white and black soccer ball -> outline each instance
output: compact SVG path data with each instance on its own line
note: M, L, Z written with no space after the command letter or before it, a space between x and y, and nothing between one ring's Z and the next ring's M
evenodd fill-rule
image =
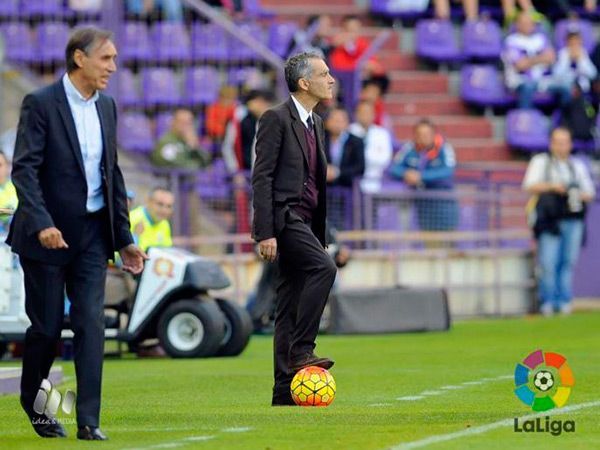
M553 387L554 383L554 378L551 372L545 370L541 370L535 374L534 380L534 384L539 391L545 392L549 390Z

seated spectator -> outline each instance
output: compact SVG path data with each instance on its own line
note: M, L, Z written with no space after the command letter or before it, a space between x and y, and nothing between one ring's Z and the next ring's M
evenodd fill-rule
M441 135L436 132L432 122L422 118L414 127L414 141L406 143L396 156L389 170L390 176L403 181L414 190L427 190L448 191L454 188L454 174L456 163L455 153L452 147ZM458 222L458 204L454 199L416 198L415 205L420 229L432 231L443 231L455 229Z
M80 12L96 12L100 10L102 6L102 0L69 0L68 4L70 9Z
M361 183L361 189L365 192L377 192L380 188L382 175L389 165L393 154L392 137L389 131L382 127L374 123L375 117L375 109L373 103L365 101L361 101L357 106L355 112L355 122L349 126L350 133L364 140L365 156L365 166L364 177Z
M127 0L127 13L138 16L143 16L150 15L159 10L161 11L165 19L169 21L182 21L183 17L183 9L181 0Z
M169 221L173 214L175 198L172 192L166 188L158 187L152 189L149 195L145 206L140 206L134 209L130 213L130 218L131 232L137 245L146 252L151 247L172 247L171 227Z
M478 20L478 10L479 4L478 0L452 0L456 3L462 3L464 10L466 20L473 21ZM446 20L450 19L450 0L433 0L435 18L442 19Z
M18 205L18 200L15 187L9 177L10 171L9 162L5 154L0 150L0 209L12 210L14 211ZM0 233L8 232L8 228L12 215L0 213Z
M175 111L172 120L171 129L161 137L152 153L150 157L153 164L158 167L185 168L193 168L197 169L206 167L210 161L210 155L200 148L199 140L194 122L194 117L191 111L187 109L181 108Z
M252 168L254 153L254 142L258 120L266 110L273 106L274 98L271 93L266 91L255 90L248 93L244 104L237 107L233 118L228 124L221 150L223 158L229 172L234 174L243 171L248 171Z
M357 16L350 15L343 18L342 23L342 30L338 33L334 39L335 46L330 55L329 63L332 69L342 71L351 71L355 70L359 59L369 47L369 41L365 38L360 36L362 25L360 20ZM384 70L382 65L378 62L376 58L372 57L367 62L365 66L365 75L368 77L372 75L384 75Z
M215 103L209 105L206 109L206 115L205 122L206 132L208 136L215 141L220 142L223 140L227 123L234 118L233 117L236 108L236 104L238 93L236 88L232 86L222 86L219 92L219 96Z
M328 60L332 47L328 35L332 26L330 16L325 14L309 16L306 25L303 29L299 29L294 35L289 47L288 53L294 50L294 48L298 48L303 51L315 52L323 56L324 60ZM314 27L316 27L315 33L309 43L307 41L307 31Z
M387 114L385 110L385 104L383 97L387 91L389 84L389 79L386 77L373 77L364 81L359 97L360 101L367 101L372 102L375 108L375 124L388 129L392 128L391 119Z
M572 142L569 130L561 126L553 130L550 139L550 152L536 155L531 159L523 181L523 189L536 198L535 217L531 222L537 242L537 252L539 269L538 292L540 304L540 312L545 315L549 315L558 310L563 313L571 313L573 270L578 258L584 231L585 206L591 202L595 195L594 185L584 164L571 156Z
M337 185L351 187L355 178L359 178L364 174L365 166L364 143L362 139L348 132L349 122L348 113L344 108L336 107L329 112L325 119L325 151L328 163L327 170L327 182L332 185Z
M597 70L595 66L583 45L583 42L579 31L573 30L568 33L565 47L559 51L557 61L553 68L553 73L556 83L570 90L575 88L584 93L589 93L591 88L591 84L597 75Z
M555 53L548 38L543 32L537 31L531 15L527 12L520 12L517 18L516 31L508 35L505 40L503 55L503 59L505 66L505 77L508 88L516 92L518 99L518 108L532 108L535 93L549 91L555 95L560 106L565 106L570 98L570 91L562 86L554 84L551 75L551 68L555 60Z

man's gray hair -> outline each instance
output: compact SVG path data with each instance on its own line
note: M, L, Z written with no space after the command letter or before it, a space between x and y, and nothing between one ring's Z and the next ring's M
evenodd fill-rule
M92 26L76 29L70 37L65 50L66 64L68 73L75 71L78 67L75 61L74 56L76 50L82 50L88 57L90 52L94 47L94 46L107 40L112 40L113 36L111 31L100 29Z
M312 65L310 64L310 60L315 59L323 59L322 56L315 52L304 52L288 58L285 64L285 70L284 68L286 82L290 92L296 92L299 90L298 81L302 78L310 78L312 74Z

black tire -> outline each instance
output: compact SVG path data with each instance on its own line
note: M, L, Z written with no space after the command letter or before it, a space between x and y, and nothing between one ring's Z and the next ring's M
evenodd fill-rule
M158 337L162 346L168 355L175 358L187 358L212 356L218 350L224 335L224 316L215 302L211 300L203 301L195 299L193 300L180 300L167 307L160 317L157 328Z
M225 318L224 326L225 334L221 342L218 350L215 356L236 356L242 353L249 341L253 328L252 320L250 315L246 310L235 303L224 299L215 299Z

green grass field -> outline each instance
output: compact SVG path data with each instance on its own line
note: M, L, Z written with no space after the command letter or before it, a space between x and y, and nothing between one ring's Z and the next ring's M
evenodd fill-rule
M552 448L587 449L600 448L600 354L599 350L600 312L547 319L538 317L504 320L482 320L457 323L449 333L408 334L373 336L324 336L319 338L318 353L333 357L337 361L332 371L338 386L337 398L329 408L270 407L271 371L271 337L255 337L242 357L226 359L170 360L107 359L104 372L102 427L111 440L104 443L78 442L75 438L75 425L67 425L68 440L43 440L35 435L19 406L17 395L0 397L0 449L70 448L139 449L179 448L184 449L367 449L402 448L466 449ZM575 420L575 432L553 436L549 433L515 433L512 418L530 415L531 411L514 396L512 375L516 363L538 348L564 354L573 370L576 382L565 410L551 410L552 420ZM68 378L61 390L74 387L72 363L60 361Z

